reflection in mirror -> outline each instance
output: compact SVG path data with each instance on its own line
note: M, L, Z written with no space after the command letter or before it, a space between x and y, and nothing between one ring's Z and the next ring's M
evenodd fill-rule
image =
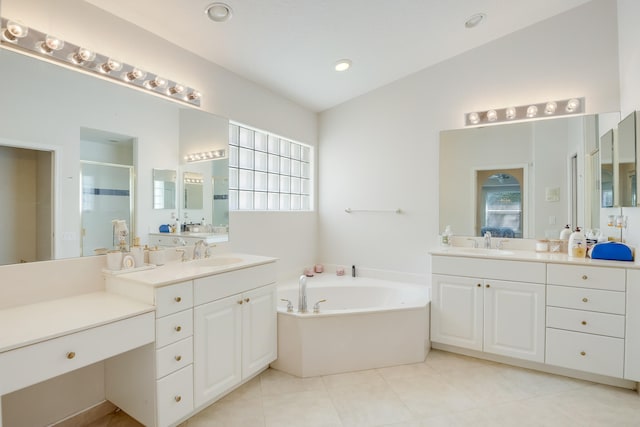
M202 173L190 172L184 172L183 184L184 190L184 200L183 209L192 209L199 210L203 209L203 191L204 177Z
M601 179L601 207L606 208L615 206L615 198L614 175L613 160L614 134L614 130L612 129L604 134L600 139L600 157Z
M615 147L617 154L619 193L619 201L621 207L637 207L637 201L636 157L636 114L634 111L618 124L618 137Z
M589 175L593 169L586 167L585 159L597 146L602 115L584 115L442 131L440 135L439 192L439 227L441 231L449 224L454 234L472 236L477 235L481 226L476 184L475 170L502 170L522 167L526 178L522 183L522 238L557 238L563 226L568 223L588 229L599 226L590 222L598 215L591 215L588 197L592 193L588 187L594 182ZM607 113L603 116L618 117L614 123L619 121L619 113ZM573 167L569 168L573 158L577 159Z
M53 207L53 153L49 151L19 148L7 146L0 146L0 180L2 187L3 219L12 226L3 227L2 236L0 240L0 265L46 260L52 257L53 247L52 243Z
M175 170L169 170L153 169L153 209L175 209L176 205L176 178L177 174Z
M114 233L113 220L124 220L129 230L126 243L127 248L131 243L130 239L135 233L135 228L132 220L134 216L134 173L133 156L134 138L103 131L81 128L80 135L80 179L82 191L81 198L81 213L82 235L81 244L82 256L90 256L107 249L114 249L118 247L118 241Z
M228 158L225 158L212 161L212 183L213 189L212 224L214 227L218 227L219 232L226 229L229 223L229 203L228 199L229 185L228 173L229 169L228 164L229 166Z
M523 202L522 191L524 180L524 168L504 169L476 170L476 199L478 203L477 209L476 228L475 236L484 236L487 231L493 237L503 237L508 238L523 237Z

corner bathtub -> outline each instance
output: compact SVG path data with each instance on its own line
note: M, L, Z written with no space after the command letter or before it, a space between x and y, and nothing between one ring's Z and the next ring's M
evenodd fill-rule
M278 285L278 358L271 366L276 369L301 377L308 377L384 367L424 361L429 348L429 288L425 285L410 284L367 278L338 277L329 273L323 273L307 279L307 298L309 313L297 314L298 296L298 280ZM323 299L328 300L320 305L320 313L313 313L313 307L316 302ZM295 312L286 312L287 303L280 300L287 299L293 303Z

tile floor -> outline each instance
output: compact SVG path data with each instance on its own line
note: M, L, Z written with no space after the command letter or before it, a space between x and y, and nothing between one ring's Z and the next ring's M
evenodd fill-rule
M298 378L270 369L180 425L182 427L361 427L518 426L640 426L640 398L636 392L514 367L440 351L432 350L424 363L304 379ZM95 423L91 427L131 427L140 425L121 413Z

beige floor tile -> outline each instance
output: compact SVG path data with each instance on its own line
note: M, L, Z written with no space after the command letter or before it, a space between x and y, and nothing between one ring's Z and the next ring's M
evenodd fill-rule
M263 404L266 427L342 427L342 424L335 408L332 403L331 399L326 391L305 391L303 392L273 395L263 397Z
M424 363L438 372L458 372L462 370L472 369L497 364L494 362L475 358L432 349L427 356Z
M233 401L219 401L208 407L197 414L184 423L184 427L265 427L265 419L261 399L252 400L248 399L241 399Z
M497 365L502 376L517 386L526 389L531 395L545 395L572 390L593 385L592 382L541 372L533 370L505 365Z
M325 386L321 377L303 378L299 378L280 371L269 369L260 375L260 379L262 395L266 396L299 392L310 391L325 390Z
M332 401L345 427L366 427L377 426L394 422L410 421L413 415L386 383L381 385L362 384L328 390Z
M251 399L260 399L262 395L261 380L259 376L254 378L248 382L239 387L224 397L221 401L231 401Z
M435 369L428 365L424 363L414 363L416 364L411 364L382 368L377 369L378 373L386 379L395 378L400 378L413 377L417 375L432 375L430 376L438 375L438 373Z
M322 378L324 384L328 390L356 385L380 385L385 386L386 384L383 378L377 370L363 370L365 371L360 371L324 376Z
M468 395L465 391L455 387L438 377L432 376L421 375L411 378L393 378L387 380L392 390L396 393L399 398L409 409L415 418L425 418L448 414L473 408L478 406L477 402Z

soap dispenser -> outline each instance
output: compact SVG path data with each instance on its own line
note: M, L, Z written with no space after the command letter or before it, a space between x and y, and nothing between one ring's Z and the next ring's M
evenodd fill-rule
M587 249L586 239L584 234L581 230L580 227L576 227L576 230L570 235L569 240L568 248L569 256L579 258L584 258L586 255L586 247Z
M452 233L450 225L447 225L444 231L441 236L441 244L444 246L451 246L453 233Z
M570 236L572 233L571 227L568 223L562 230L559 237L561 241L562 240L569 240Z

